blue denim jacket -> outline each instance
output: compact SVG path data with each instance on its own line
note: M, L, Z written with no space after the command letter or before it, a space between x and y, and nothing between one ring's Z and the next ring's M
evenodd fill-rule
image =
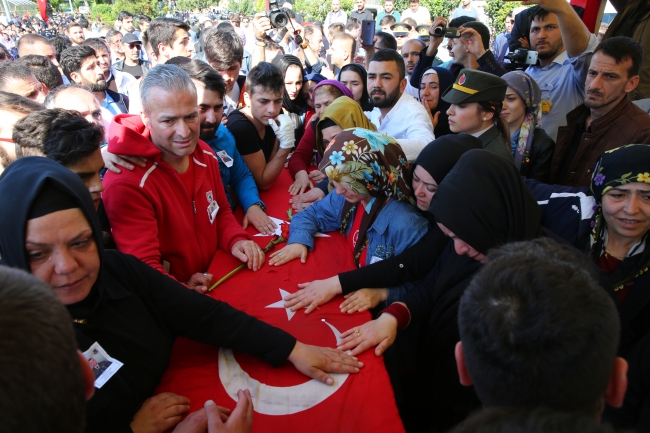
M422 238L428 230L428 221L421 215L416 207L408 203L395 200L390 200L380 212L372 225L366 232L369 240L366 257L366 265L399 254ZM341 213L346 198L332 191L324 198L294 216L291 222L288 244L299 243L306 245L311 252L315 243L313 235L318 232L324 233L339 230L341 225ZM388 304L392 303L406 287L400 286L389 290ZM350 231L352 224L348 225L346 235ZM356 211L363 210L363 206L359 206ZM350 221L355 217L351 214Z
M234 137L230 131L221 123L217 130L215 137L207 143L215 152L224 151L233 159L233 165L228 168L218 155L217 156L220 174L230 206L234 210L233 201L229 195L228 185L232 186L242 206L245 213L251 205L261 201L253 176L238 150L237 149Z

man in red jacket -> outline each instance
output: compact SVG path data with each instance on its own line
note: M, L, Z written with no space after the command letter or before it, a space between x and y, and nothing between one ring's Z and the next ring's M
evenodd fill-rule
M108 172L104 180L105 189L103 198L115 241L119 250L137 257L154 268L197 290L205 291L213 278L206 272L218 248L228 250L255 271L264 263L264 253L235 220L225 194L219 173L218 160L208 145L199 140L199 119L196 89L187 73L175 65L159 65L145 76L140 86L143 110L141 115L117 115L108 130L108 151L115 154L148 158L145 168L136 166L133 171L125 170L119 174Z

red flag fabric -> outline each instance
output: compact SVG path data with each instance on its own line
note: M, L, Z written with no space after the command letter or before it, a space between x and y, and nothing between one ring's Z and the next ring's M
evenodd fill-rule
M602 18L602 14L607 0L571 0L570 3L573 6L581 7L584 11L581 17L590 32L597 33L596 24L599 23Z
M47 4L48 0L37 0L41 18L45 21L49 21L49 19L47 15Z
M382 358L375 356L371 349L358 357L366 364L359 374L335 375L335 385L328 386L302 375L289 363L275 369L269 365L250 356L196 343L180 338L175 345L170 366L156 392L170 391L187 397L191 400L191 412L200 409L206 400L212 399L219 405L234 409L237 389L250 388L255 408L253 432L336 432L340 433L387 432L405 432L395 404L393 392ZM351 253L344 237L338 233L329 233L330 237L318 237L305 265L296 260L279 267L270 267L267 262L257 273L244 269L219 286L211 295L290 333L304 343L336 348L337 334L364 323L371 318L369 313L343 314L338 307L344 298L338 297L307 316L302 311L292 314L282 306L282 294L296 292L298 283L330 277L338 272L351 269L354 265ZM288 170L284 170L272 190L262 195L270 216L287 220L286 211L289 207L287 189L292 182ZM209 270L217 280L241 264L229 254L218 251ZM261 247L265 247L271 237L253 237ZM283 247L283 243L276 246L276 250ZM248 232L256 234L252 228Z

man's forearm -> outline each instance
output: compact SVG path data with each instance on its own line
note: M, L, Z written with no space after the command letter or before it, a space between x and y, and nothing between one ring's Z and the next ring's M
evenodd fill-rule
M590 32L577 14L568 2L562 2L560 7L554 12L557 16L564 46L569 57L576 57L582 54L586 49L588 45L590 37Z
M263 172L261 181L259 183L258 187L262 190L268 190L270 189L284 167L287 157L291 149L287 149L279 148L278 150L272 158L266 165Z
M265 61L265 47L260 46L256 42L252 55L251 62L251 66L254 67L260 63Z

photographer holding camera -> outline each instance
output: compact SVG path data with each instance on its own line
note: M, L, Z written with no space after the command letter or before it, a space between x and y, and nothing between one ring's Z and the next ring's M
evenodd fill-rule
M539 64L528 67L525 72L537 82L542 92L542 126L553 140L557 139L558 127L566 125L566 115L584 101L586 76L593 52L597 45L597 41L568 2L564 0L523 0L522 5L539 5L529 10L531 50L538 51Z
M318 54L312 46L306 36L300 36L303 32L303 28L293 17L293 12L278 7L276 1L269 1L270 9L267 13L257 13L252 21L255 38L255 48L252 54L252 67L266 60L266 48L269 39L283 47L284 54L293 54L300 58L304 65L307 73L321 73L323 66L319 59ZM271 39L269 32L275 28L276 33Z
M507 72L495 59L493 54L489 49L489 31L486 26L470 17L463 16L449 21L442 17L436 17L429 30L431 44L420 52L420 57L411 75L410 84L419 89L422 72L432 66L443 66L450 70L455 78L462 68L475 69L495 75L500 76ZM448 41L448 49L452 58L451 63L443 64L436 57L439 47L446 37Z

